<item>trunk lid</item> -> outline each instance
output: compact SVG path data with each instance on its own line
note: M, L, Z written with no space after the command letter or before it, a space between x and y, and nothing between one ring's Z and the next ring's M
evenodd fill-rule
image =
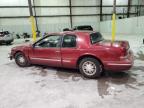
M100 42L100 45L107 47L111 47L120 49L120 53L122 57L124 57L128 55L130 46L129 47L129 42L127 41L120 40L122 41L118 40L117 40L112 43L111 40L104 40Z
M127 50L130 48L129 43L128 41L118 40L117 40L112 43L111 40L104 40L98 43L103 46L106 46L111 47L109 46L114 47L119 47L123 48Z

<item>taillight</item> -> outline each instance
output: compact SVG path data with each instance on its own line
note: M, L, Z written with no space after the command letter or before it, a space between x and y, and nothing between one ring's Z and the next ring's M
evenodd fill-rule
M121 44L122 47L127 50L130 48L129 43L128 41L122 41Z
M126 56L127 54L127 50L124 46L122 49L122 56Z
M126 59L127 55L126 57L127 53L127 50L125 48L121 48L121 54L120 59Z
M128 53L128 49L130 48L129 43L128 41L121 41L121 46L120 44L122 52L122 56L126 56Z

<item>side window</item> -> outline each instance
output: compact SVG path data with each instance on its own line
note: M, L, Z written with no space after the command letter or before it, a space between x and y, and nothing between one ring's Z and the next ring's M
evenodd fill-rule
M68 47L73 48L71 47L76 47L76 36L72 35L65 35L63 39L63 42L62 47Z
M37 42L35 46L37 47L48 48L56 48L60 47L60 37L62 36L49 36L45 38L38 42Z

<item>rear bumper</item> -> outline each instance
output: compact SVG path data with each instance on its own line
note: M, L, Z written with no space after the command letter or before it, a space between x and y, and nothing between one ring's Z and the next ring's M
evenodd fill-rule
M129 54L125 57L122 58L118 61L109 61L105 63L105 68L106 70L117 71L123 71L128 70L133 66L134 62L134 56L132 51L129 51Z

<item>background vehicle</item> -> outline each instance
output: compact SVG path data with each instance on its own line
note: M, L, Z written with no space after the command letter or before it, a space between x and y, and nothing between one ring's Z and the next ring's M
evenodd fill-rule
M0 43L2 43L11 44L14 40L13 36L7 31L4 31L0 32Z
M93 30L92 26L88 25L79 25L81 26L76 26L72 29L75 30L86 30L93 31Z
M23 67L27 66L31 64L36 64L47 65L56 67L73 68L78 68L82 74L86 77L91 78L95 78L100 76L103 71L103 70L120 71L127 70L131 68L133 64L133 55L130 49L129 44L127 41L116 41L112 44L110 40L104 40L102 36L99 32L74 31L71 31L67 32L50 34L47 36L39 40L35 43L31 45L23 46L18 46L13 48L12 47L10 59L14 58L16 63L20 66Z
M75 26L75 27L71 29L67 28L64 28L63 31L71 31L75 30L88 31L93 31L93 29L91 25L81 25L79 26Z

